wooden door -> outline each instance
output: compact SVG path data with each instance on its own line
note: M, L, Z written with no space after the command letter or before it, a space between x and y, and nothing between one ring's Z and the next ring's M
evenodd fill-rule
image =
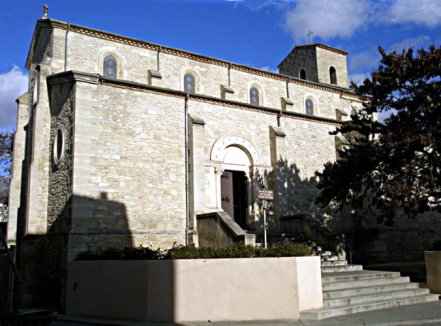
M221 203L222 209L232 217L234 218L234 207L233 184L233 172L231 171L225 171L221 176Z

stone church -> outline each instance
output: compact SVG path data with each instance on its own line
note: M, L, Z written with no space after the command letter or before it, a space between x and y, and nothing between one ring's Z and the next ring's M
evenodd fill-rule
M268 210L268 233L275 235L284 232L283 225L290 216L308 215L318 219L323 219L327 213L315 206L316 184L315 172L321 170L326 162L336 160L337 148L344 145L344 139L329 134L360 107L363 100L348 89L347 52L319 43L297 45L279 65L279 74L206 56L44 17L37 22L26 64L30 76L29 90L18 99L18 116L9 207L8 241L12 244L18 239L56 239L62 260L71 260L80 252L90 249L139 245L164 248L187 243L217 246L240 242L250 244L258 243L263 231L263 205L255 193L260 189L274 190L274 198Z

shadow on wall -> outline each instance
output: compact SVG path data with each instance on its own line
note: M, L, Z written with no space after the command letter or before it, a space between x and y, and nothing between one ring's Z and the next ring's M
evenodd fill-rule
M67 262L73 260L80 251L103 249L110 247L133 247L132 236L128 225L125 205L116 201L109 200L106 193L102 193L99 199L74 195L65 201L64 205L51 208L52 212L56 212L56 216L51 218L47 234L39 236L26 235L22 240L22 272L24 280L20 287L21 307L44 307L61 312L65 312L66 296Z
M255 176L257 187L261 189L265 188L274 190L274 200L270 208L271 212L268 218L269 230L273 232L281 231L280 220L287 216L300 216L298 215L308 216L318 224L330 227L336 223L336 211L329 207L322 207L316 203L316 199L320 191L317 187L318 182L315 176L305 178L301 174L300 170L296 164L289 164L287 160L279 159L271 172L264 171L263 173L259 173Z

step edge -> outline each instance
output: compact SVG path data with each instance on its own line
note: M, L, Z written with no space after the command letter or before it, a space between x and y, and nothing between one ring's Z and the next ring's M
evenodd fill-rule
M439 296L440 295L432 294L427 294L427 295L411 297L406 297L395 299L377 301L369 302L365 304L361 303L352 305L348 305L339 307L329 307L311 310L306 310L301 312L309 312L313 313L318 312L323 312L342 309L349 309L366 306L371 306L377 304L386 304L386 303L402 301L413 300L435 297Z
M331 299L324 299L323 302L328 302L334 300L343 300L355 298L362 298L368 296L372 296L387 293L393 293L406 292L410 292L414 291L421 292L421 294L430 294L430 290L428 289L420 288L416 288L414 289L409 289L393 291L385 292L376 292L358 296L343 297L339 298Z

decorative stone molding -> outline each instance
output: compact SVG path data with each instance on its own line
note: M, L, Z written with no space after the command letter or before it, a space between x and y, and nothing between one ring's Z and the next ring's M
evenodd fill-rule
M235 145L245 150L250 157L252 161L252 165L260 165L260 160L259 156L255 147L251 142L244 138L236 136L223 136L218 139L213 146L211 153L211 160L216 161L222 161L225 154L225 149L229 146Z
M204 126L205 125L205 121L201 118L199 118L191 116L191 120L193 124L198 125Z
M161 85L157 83L162 79L162 75L159 71L155 70L148 70L148 77L149 85L154 86L161 86Z
M275 136L282 137L286 137L286 135L282 128L278 127L271 126L270 128L271 128L275 135Z
M293 104L294 104L292 100L286 97L281 97L281 102L282 110L291 110L293 108Z
M226 99L230 99L230 96L234 94L234 89L231 87L227 85L222 85L220 86L221 90L221 98Z

